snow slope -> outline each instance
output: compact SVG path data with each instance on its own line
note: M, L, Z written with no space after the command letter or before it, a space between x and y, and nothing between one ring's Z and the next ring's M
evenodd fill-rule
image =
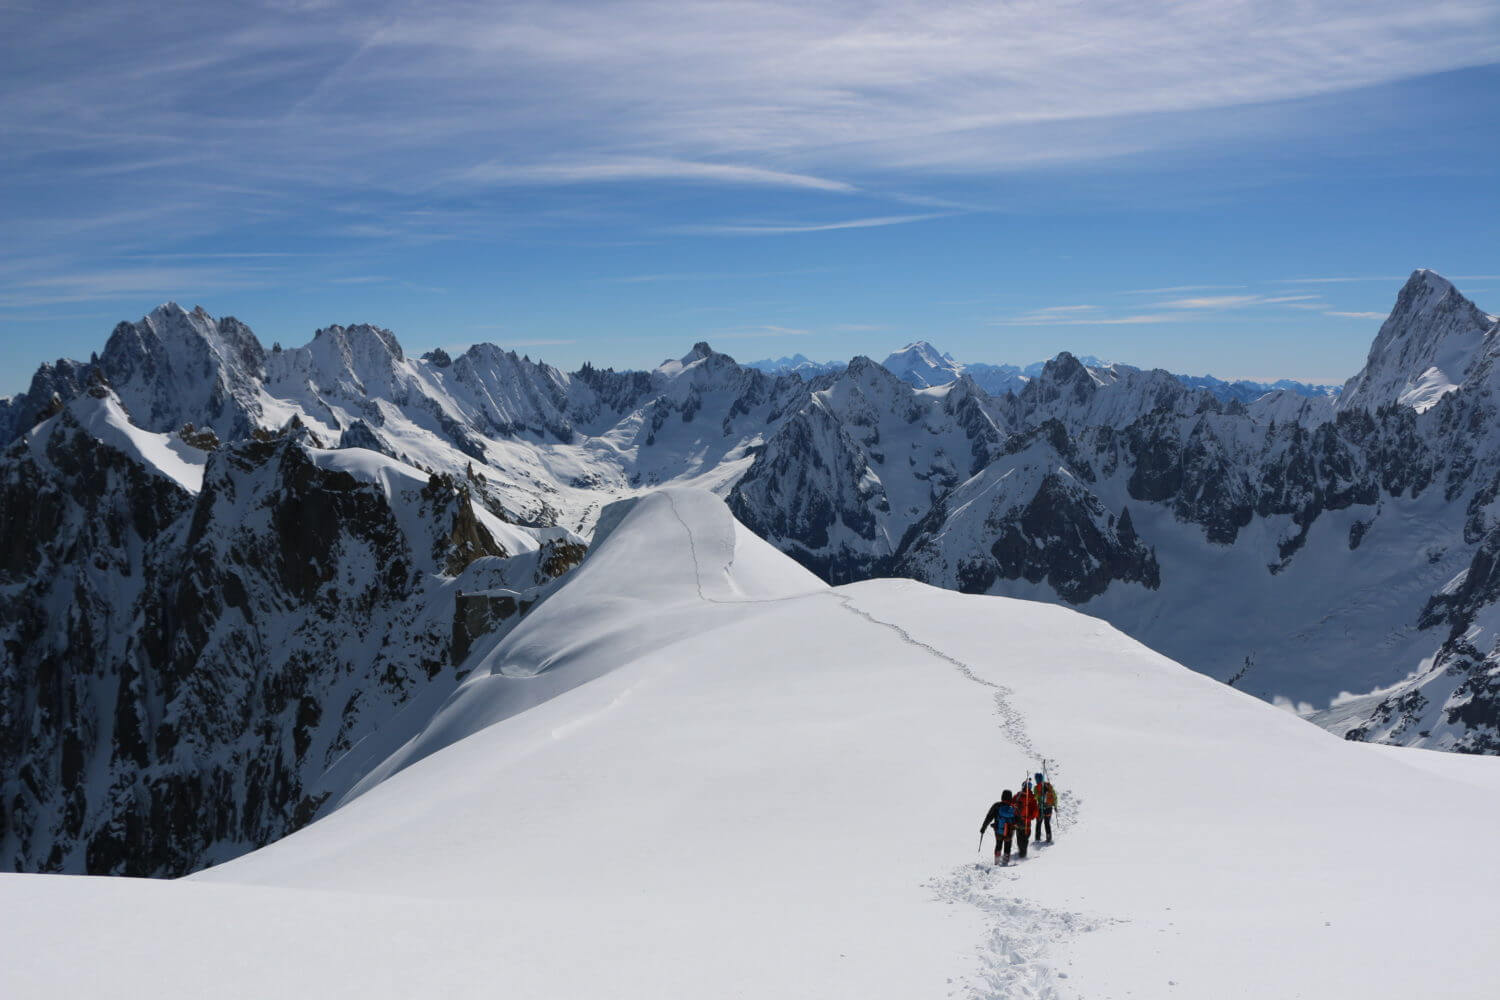
M69 403L67 409L82 430L105 445L121 453L157 475L170 480L184 489L195 493L201 488L207 456L205 451L188 446L179 436L145 431L130 421L118 398L110 392L99 396L85 395ZM45 454L51 438L59 429L59 421L44 421L27 433L27 441L32 454L40 461L46 462Z
M0 876L0 984L6 996L828 997L1422 996L1439 976L1445 997L1489 997L1500 970L1488 919L1500 876L1490 859L1500 808L1477 761L1350 744L1167 660L1100 622L1066 609L882 579L830 590L739 529L713 497L668 490L605 513L599 541L583 565L486 657L485 680L466 684L425 732L428 752L310 827L252 854L179 883L38 876ZM1010 869L994 869L972 853L978 817L1045 754L1064 793L1057 842ZM1443 850L1412 854L1426 821L1442 829ZM551 684L531 705L511 712L522 686Z

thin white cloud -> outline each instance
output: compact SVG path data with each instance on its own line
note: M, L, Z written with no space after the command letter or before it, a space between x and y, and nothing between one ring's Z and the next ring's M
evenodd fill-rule
M845 182L814 176L743 165L650 158L634 158L584 162L549 164L518 164L492 162L472 167L458 174L459 180L482 185L559 185L667 181L801 188L843 193L853 192L857 188Z
M182 244L260 219L325 228L330 192L388 203L462 180L473 210L423 221L385 216L382 204L331 235L376 244L460 237L483 240L523 215L534 224L562 225L543 192L495 193L496 189L635 183L736 186L810 196L883 198L935 210L947 202L905 196L959 176L986 177L1135 155L1177 154L1304 127L1313 113L1290 102L1494 62L1500 45L1494 0L1319 0L1281 18L1246 0L1179 0L1169 11L1113 0L986 3L875 0L859 5L804 0L687 4L642 0L597 3L323 0L273 3L174 5L170 17L143 17L140 3L86 5L60 18L48 4L11 12L10 36L26 40L26 57L0 64L0 135L6 136L0 185L19 196L6 220L11 254L114 254L170 235ZM760 235L894 224L918 219L863 207L846 223L713 230L723 235ZM606 193L585 206L619 222L625 211ZM630 221L659 232L662 219L635 217Z
M1172 117L1336 93L1494 61L1500 26L1490 0L1322 0L1291 17L1268 18L1260 4L1181 0L1168 16L1140 5L1091 0L1065 5L1036 0L989 4L869 0L853 18L847 5L794 0L692 5L626 0L604 5L396 0L374 7L345 0L309 6L184 6L169 19L143 19L129 3L64 18L22 11L12 28L47 73L0 68L0 129L23 170L40 177L77 152L75 171L105 169L131 184L157 161L174 160L174 182L254 178L406 189L467 169L475 181L534 184L654 178L847 190L858 176L962 171L977 174L1220 141L1235 126L1218 113L1207 131Z
M158 268L78 269L65 274L28 278L12 282L0 289L0 308L15 308L122 298L191 299L206 292L262 288L270 283L269 272L253 268L222 269L157 267Z
M1134 314L1119 316L1089 316L1085 317L1053 314L1038 311L1022 315L991 320L987 325L996 326L1095 326L1134 325L1181 322L1187 314Z
M1184 285L1130 290L1122 294L1171 294L1196 291L1223 290L1240 289L1246 287L1242 285L1231 285L1200 284L1196 285Z
M1044 316L1066 316L1087 313L1097 311L1097 306L1085 304L1078 305L1064 305L1044 307L1035 310L1029 315Z
M218 252L196 253L142 253L117 254L119 259L142 260L223 260L312 258L333 256L331 254L292 252Z
M1221 310L1273 304L1293 304L1313 301L1320 297L1313 295L1268 296L1258 295L1230 295L1228 296L1214 296L1194 297L1164 301L1158 305L1166 308L1196 310Z
M805 336L813 334L812 330L800 328L794 328L771 324L737 327L713 332L710 336L715 339L761 339L769 337L794 336Z
M673 232L695 235L739 235L744 236L793 234L871 228L920 222L949 217L954 213L929 213L925 214L870 217L823 223L768 223L695 225L674 227Z
M1259 297L1254 295L1235 295L1186 298L1166 301L1159 304L1163 307L1177 309L1219 309L1232 308L1249 304L1256 302Z
M695 272L672 272L611 277L600 279L611 283L632 284L648 284L672 282L725 280L739 280L814 274L828 272L829 268L806 268L791 270L750 272L742 271Z
M1328 284L1374 282L1404 282L1408 276L1401 275L1399 276L1360 276L1338 277L1321 277L1282 279L1282 283L1293 284Z
M1387 314L1379 312L1346 311L1332 310L1324 310L1323 315L1338 317L1372 320L1378 319L1383 320L1387 318Z

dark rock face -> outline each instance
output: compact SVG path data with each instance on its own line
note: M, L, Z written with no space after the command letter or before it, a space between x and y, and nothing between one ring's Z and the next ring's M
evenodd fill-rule
M848 582L868 575L882 555L876 544L876 510L888 505L879 484L865 475L867 460L858 444L825 407L814 405L791 418L772 439L729 496L729 507L738 519L764 537L780 540L788 554L830 582Z
M5 655L0 672L0 791L6 825L2 831L6 868L49 871L81 870L91 808L89 778L119 760L136 769L151 751L142 721L142 665L152 652L129 626L137 614L148 622L146 607L160 592L167 567L160 551L178 537L193 505L192 495L83 433L71 411L53 418L61 425L44 446L41 464L22 441L11 446L0 465L0 522L7 526L0 585L17 588L0 606L0 631ZM49 815L67 832L59 838L43 825Z
M267 355L249 328L231 317L216 321L200 308L189 313L174 305L162 306L137 323L119 323L107 343L98 363L138 426L154 431L172 431L190 419L226 438L246 437L258 423L259 411L254 399L254 386L263 375Z
M476 639L494 632L526 613L534 602L516 594L459 594L456 598L452 632L452 661L455 666L461 665L468 656Z
M0 402L0 441L8 442L59 410L63 404L82 395L98 368L97 362L81 363L59 358L54 364L43 364L34 375L27 391L23 394Z
M211 452L198 496L85 433L70 409L56 417L40 463L25 441L11 446L0 463L0 520L12 527L0 552L0 584L19 589L0 608L4 661L0 676L0 851L7 869L177 876L285 835L310 821L330 794L347 786L328 778L330 767L424 685L453 683L454 615L443 580L479 559L500 563L505 552L475 518L467 487L441 475L392 494L347 472L319 465L298 433L237 442ZM576 564L577 554L559 547L548 555L555 571Z
M1045 580L1065 602L1078 605L1103 592L1112 581L1138 582L1153 590L1160 586L1160 572L1154 555L1137 537L1127 508L1116 522L1090 493L1069 488L1058 474L1047 475L1032 501L993 524L995 540L989 549L998 575L1008 579L1024 578L1034 583Z

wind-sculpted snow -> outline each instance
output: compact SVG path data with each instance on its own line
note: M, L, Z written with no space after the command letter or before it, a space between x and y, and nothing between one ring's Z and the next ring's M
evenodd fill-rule
M704 614L704 602L724 607L728 622L739 605L780 601L826 590L826 585L735 522L722 503L705 492L666 490L608 506L601 515L594 545L581 566L541 599L540 604L512 629L471 653L468 677L430 721L403 749L375 770L351 793L356 795L417 760L475 732L625 666L644 655L715 627L714 618Z
M111 993L177 997L494 995L666 997L1008 997L1357 995L1375 1000L1423 995L1433 983L1432 955L1446 955L1440 977L1447 996L1484 996L1500 970L1485 913L1500 886L1500 872L1483 862L1500 809L1470 760L1350 744L1167 660L1101 622L1067 609L880 579L831 590L737 528L714 497L676 489L605 511L596 552L526 617L525 675L505 678L520 687L572 670L575 682L421 757L286 839L177 883L3 876L6 986L42 999L99 992L102 967ZM990 837L975 857L975 819L1043 762L1064 793L1054 837L1005 869L990 865ZM1444 834L1444 850L1423 854L1421 878L1372 878L1391 866L1391 803L1415 803ZM586 609L640 591L639 627L659 640L623 652L579 644L579 633L613 628L614 608L595 624ZM76 962L77 939L90 940L92 963ZM549 645L563 655L535 672Z

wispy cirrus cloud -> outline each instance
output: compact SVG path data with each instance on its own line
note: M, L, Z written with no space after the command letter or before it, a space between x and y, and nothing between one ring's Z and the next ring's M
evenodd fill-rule
M1196 313L1218 312L1270 305L1283 305L1301 308L1326 308L1317 295L1272 295L1245 294L1237 295L1185 297L1157 302L1152 312L1111 311L1092 304L1071 304L1042 307L1019 314L990 321L990 325L1015 326L1097 326L1140 325L1181 322L1195 318ZM1177 286L1181 288L1200 288L1206 286Z
M75 268L64 274L22 278L0 287L0 308L30 307L104 300L126 296L152 298L161 301L170 298L187 298L214 291L237 290L266 287L273 279L272 273L264 269L232 268L151 267L103 269Z
M674 227L673 232L695 235L755 236L760 235L776 235L873 228L914 223L948 217L955 213L929 213L925 214L882 216L839 220L830 222L717 224L694 225Z
M826 273L830 268L803 268L793 270L759 271L670 272L609 277L599 279L606 282L625 284L654 284L668 282L686 282L757 279Z
M995 326L1089 326L1144 325L1162 323L1180 322L1188 315L1184 313L1161 313L1108 315L1091 307L1046 307L1017 315L989 320L986 325Z
M1124 293L1134 295L1157 294L1169 294L1198 291L1238 289L1244 288L1244 285L1198 284L1194 285L1183 285L1154 288L1130 290Z
M623 158L586 162L543 164L519 164L494 161L469 168L456 175L458 180L475 184L508 185L551 185L594 184L639 181L661 181L798 188L843 193L856 191L855 186L842 181L792 172L727 163L700 162L660 158Z
M1397 276L1350 276L1328 277L1308 277L1285 279L1281 279L1280 283L1287 284L1336 284L1378 282L1404 282L1407 278L1406 274Z
M773 324L764 324L729 328L715 331L708 335L712 338L726 340L749 339L760 339L772 337L801 336L808 336L814 333L812 329L791 327Z
M1257 4L1183 0L1168 12L1148 5L1082 0L1065 6L1032 0L1007 5L871 0L852 18L845 4L768 0L756 4L664 5L653 0L556 4L533 0L475 5L461 0L253 2L229 6L141 0L86 6L59 18L45 5L3 11L3 30L27 40L0 68L0 131L8 137L0 178L10 187L74 185L89 178L113 203L147 204L159 218L169 200L112 196L206 190L241 192L237 197L298 206L330 190L427 191L447 179L478 188L639 182L798 189L816 195L876 191L914 204L944 204L902 191L914 177L986 176L1220 142L1238 126L1259 135L1263 118L1236 125L1222 111L1325 95L1494 61L1500 18L1489 0L1326 0L1300 8L1296 18L1267 18ZM206 211L232 214L237 206L208 203Z
M1246 295L1211 296L1193 297L1170 300L1159 303L1161 307L1176 309L1205 310L1218 310L1242 308L1249 306L1302 303L1317 300L1319 296L1309 294L1284 296Z
M1035 310L1029 315L1042 316L1053 316L1064 317L1089 313L1097 311L1099 307L1089 304L1079 304L1075 305L1063 305L1044 307Z
M1323 310L1323 315L1345 318L1350 318L1372 320L1383 320L1387 318L1387 314L1380 312L1351 311L1331 310Z

